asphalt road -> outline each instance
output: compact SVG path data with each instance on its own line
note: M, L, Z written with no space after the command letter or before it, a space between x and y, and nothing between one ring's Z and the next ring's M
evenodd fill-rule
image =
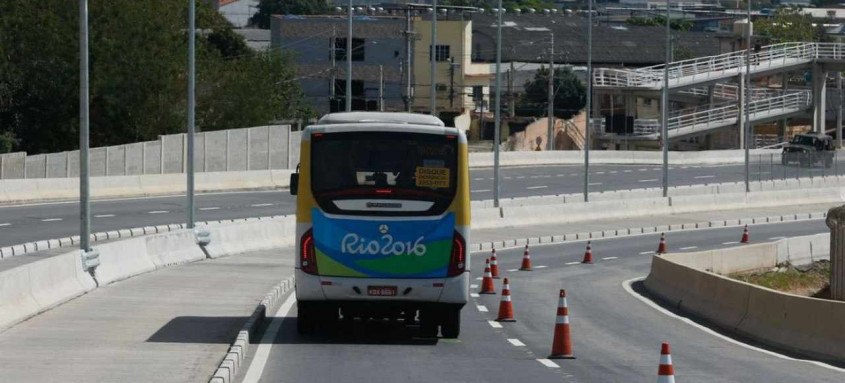
M79 231L79 209L76 201L18 206L0 206L0 247L41 240L77 235ZM184 196L92 201L92 230L96 232L162 224L185 222ZM283 190L273 191L209 194L198 195L196 217L198 221L229 219L286 214L293 213L295 198ZM574 193L583 193L583 166L560 166L509 167L501 170L501 198ZM591 167L591 191L600 191L657 187L662 185L661 166L596 165ZM670 171L671 186L739 181L744 180L744 165L724 166L671 166ZM832 174L833 169L784 167L766 164L752 168L754 180L774 178L785 172L786 176L817 174ZM493 199L493 170L488 168L471 170L471 196L473 200ZM845 165L837 168L845 171Z
M516 322L494 326L500 295L476 297L463 310L461 337L457 340L415 338L415 328L382 322L356 322L326 334L305 337L296 335L296 306L285 316L274 320L269 327L280 326L277 335L261 345L269 348L263 368L249 367L248 375L267 382L335 382L339 381L404 382L460 381L477 382L640 382L656 380L661 341L670 341L677 380L684 382L839 382L845 380L845 373L806 362L776 357L717 337L650 307L623 287L623 281L645 276L650 268L650 252L656 249L657 236L646 236L593 241L594 265L580 265L585 243L574 243L533 247L531 254L535 270L530 272L515 271L521 261L522 249L499 251L500 270L510 278ZM550 352L559 288L567 288L575 360L542 361ZM689 251L735 246L740 234L736 228L672 233L667 238L671 252L683 248ZM826 231L822 220L808 222L752 226L752 240L762 241L774 237L812 234ZM473 254L473 275L478 277L486 253ZM262 356L251 356L246 364L264 360Z

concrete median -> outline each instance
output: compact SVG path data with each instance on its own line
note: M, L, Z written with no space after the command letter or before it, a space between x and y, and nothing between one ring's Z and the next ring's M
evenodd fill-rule
M786 239L762 244L699 252L658 255L653 258L651 271L644 283L645 289L672 307L676 307L730 332L734 332L764 344L827 361L845 359L845 335L842 331L842 324L845 319L845 302L825 300L783 293L718 275L749 270L770 268L785 260L802 259L802 254L814 254L820 256L824 248L823 243L830 238L825 234Z
M296 229L295 216L285 216L277 218L246 223L214 225L202 228L209 231L211 241L205 248L205 252L213 259L221 256L253 251L293 246Z

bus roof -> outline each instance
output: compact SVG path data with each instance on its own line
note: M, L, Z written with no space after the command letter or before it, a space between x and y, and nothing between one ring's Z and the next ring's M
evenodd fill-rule
M341 113L334 113L328 114L319 119L317 125L353 124L362 123L389 123L430 126L443 127L446 125L438 118L430 115L411 113L393 112L343 112Z

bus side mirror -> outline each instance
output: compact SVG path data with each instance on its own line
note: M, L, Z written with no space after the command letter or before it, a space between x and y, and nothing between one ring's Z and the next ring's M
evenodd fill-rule
M299 173L292 173L290 176L290 194L293 195L297 195L299 182Z

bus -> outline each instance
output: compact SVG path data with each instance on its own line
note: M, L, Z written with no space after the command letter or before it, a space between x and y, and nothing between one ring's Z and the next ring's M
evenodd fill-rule
M298 312L297 329L300 334L308 334L339 319L402 319L407 324L419 324L420 336L433 337L458 338L460 331L460 311L468 301L470 273L467 246L470 227L470 203L467 140L462 130L445 126L438 118L423 114L376 112L330 113L302 131L298 170L291 177L290 192L296 196L296 235L295 292Z

